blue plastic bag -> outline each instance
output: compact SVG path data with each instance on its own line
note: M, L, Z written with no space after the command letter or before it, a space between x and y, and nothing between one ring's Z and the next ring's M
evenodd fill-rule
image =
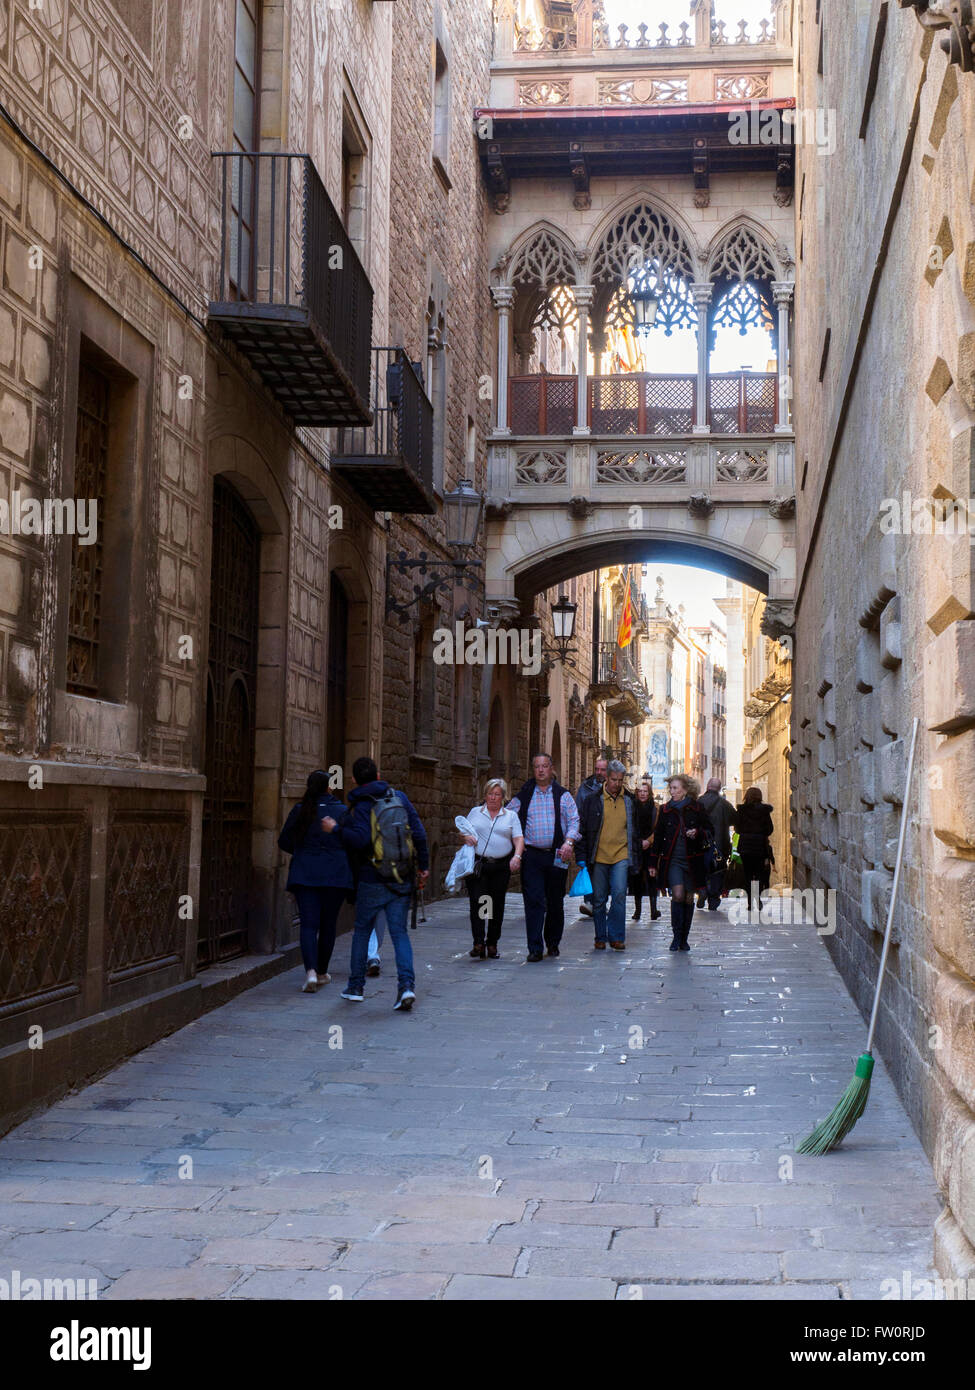
M568 896L577 897L584 897L593 895L593 889L591 879L585 863L580 861L578 865L578 871L572 884L568 891Z

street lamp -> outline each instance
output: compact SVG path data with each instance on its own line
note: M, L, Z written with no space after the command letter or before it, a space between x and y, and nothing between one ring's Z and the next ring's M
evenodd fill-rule
M560 653L560 658L564 661L574 634L575 621L577 612L577 605L569 600L565 594L560 594L558 601L552 604L551 609L553 625L553 634Z
M629 295L633 308L635 327L637 334L648 334L654 326L659 302L657 294L651 287L645 271L642 271L634 287L630 288Z
M625 718L618 723L618 732L620 751L623 755L627 754L630 746L634 726L632 721L627 718Z
M386 612L405 620L414 605L418 605L436 592L473 575L481 562L466 559L477 539L484 497L475 489L470 479L464 479L453 491L443 494L443 504L447 546L454 552L454 560L439 560L431 558L426 551L420 551L418 557L409 557L406 551L401 551L395 559L387 556L386 595ZM397 601L390 591L390 575L392 571L404 575L416 568L422 578L431 575L422 586L415 583L412 598L403 603Z
M470 479L464 479L454 491L445 494L443 500L447 544L457 552L457 563L462 563L466 558L467 553L475 542L479 526L483 497L475 489Z

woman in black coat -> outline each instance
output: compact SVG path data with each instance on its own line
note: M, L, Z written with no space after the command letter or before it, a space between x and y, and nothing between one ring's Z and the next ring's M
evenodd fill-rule
M743 804L737 808L736 823L739 838L738 848L747 887L749 910L752 906L753 884L757 885L758 908L761 909L761 891L769 887L772 866L774 859L770 838L774 830L772 819L772 806L763 801L761 790L753 785L745 792Z
M642 781L636 788L633 807L634 815L634 834L639 843L640 873L630 875L629 889L636 902L632 920L637 921L641 917L643 897L646 893L650 897L651 920L658 920L661 916L657 906L657 880L649 878L647 872L652 839L658 812L649 781Z
M338 914L353 886L353 876L348 857L339 836L324 833L321 824L324 817L342 821L348 809L331 789L328 773L320 770L309 774L303 799L290 812L278 841L279 847L292 856L286 888L295 895L300 919L300 944L306 976L302 991L312 993L330 980L328 967L334 946Z
M695 906L695 891L704 886L712 858L713 830L707 813L698 800L699 786L696 780L684 774L676 774L669 780L670 801L660 809L650 852L648 874L661 886L666 885L672 894L671 917L673 937L669 950L689 950L688 937Z

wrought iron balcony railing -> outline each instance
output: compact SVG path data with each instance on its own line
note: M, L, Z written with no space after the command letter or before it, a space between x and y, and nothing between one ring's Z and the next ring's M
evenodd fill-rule
M401 347L380 347L373 349L372 389L373 417L371 425L341 429L330 463L331 471L344 478L375 511L432 515L436 510L433 474L433 407L425 393L419 368Z
M221 226L218 280L208 316L232 340L295 423L312 426L368 423L373 288L309 155L277 152L218 152L212 157L219 162Z
M587 421L593 434L674 437L693 434L697 401L697 379L692 375L623 373L588 377ZM740 372L708 375L708 424L716 434L760 434L773 432L778 421L777 379L774 373ZM537 375L509 377L508 418L511 434L535 436L571 434L577 418L577 375Z

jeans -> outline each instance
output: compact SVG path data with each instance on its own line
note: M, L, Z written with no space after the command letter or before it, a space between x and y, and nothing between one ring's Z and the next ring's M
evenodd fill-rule
M481 876L468 875L466 880L470 907L470 922L474 944L485 944L485 927L487 944L496 945L501 933L505 904L505 897L510 875L509 860L505 857L492 860L485 860ZM481 916L481 898L488 898L490 902L490 916L486 919Z
M596 941L621 942L625 941L625 921L627 889L629 873L628 861L624 859L615 864L596 862L589 867L593 885L593 917ZM611 906L607 914L607 898L611 898Z
M351 951L349 989L361 992L364 985L370 934L378 915L384 912L395 955L399 989L414 988L415 980L412 949L409 937L408 919L411 901L411 891L396 891L385 884L360 880L357 892L355 921Z
M555 849L542 850L527 845L521 868L522 889L526 926L528 954L542 954L545 947L556 948L561 943L564 927L564 900L567 884L567 870L554 865Z
M295 886L291 890L295 898L300 918L300 942L303 964L306 971L313 970L320 974L326 974L334 947L336 924L339 912L348 892L347 888Z

